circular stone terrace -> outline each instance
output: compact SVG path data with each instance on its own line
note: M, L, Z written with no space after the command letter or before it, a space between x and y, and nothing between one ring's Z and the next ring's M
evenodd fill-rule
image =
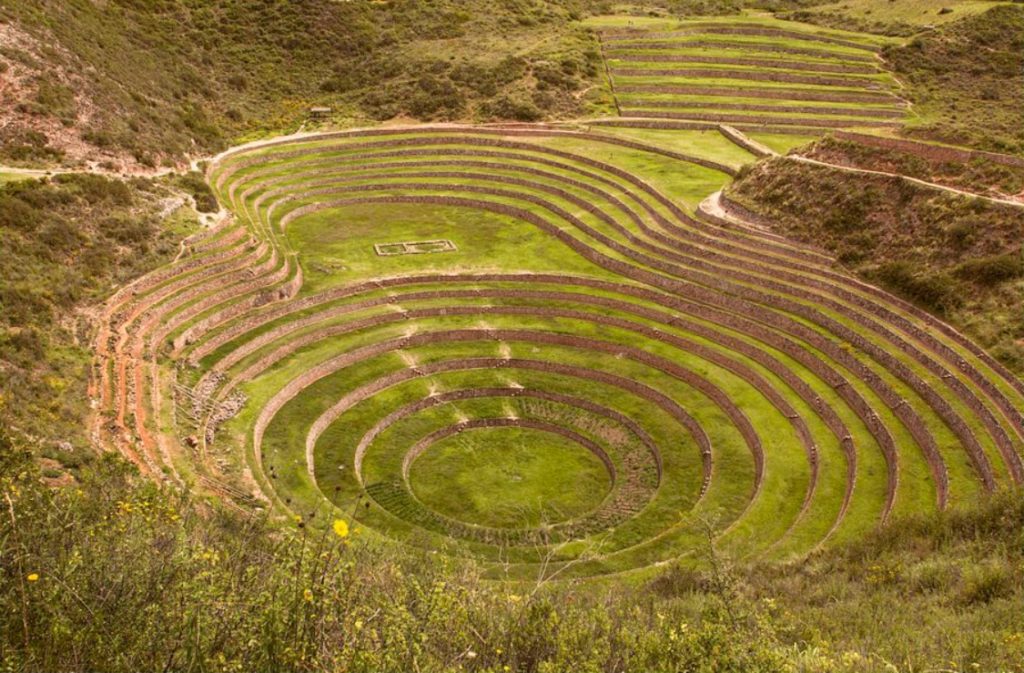
M215 494L231 506L264 508L321 522L345 517L367 534L480 560L497 576L529 576L541 563L564 570L564 578L630 571L693 555L709 522L720 545L741 557L787 558L864 534L894 514L943 508L1022 478L1024 386L975 345L941 321L840 271L823 252L779 238L753 223L703 212L697 204L729 181L737 164L703 151L665 148L607 133L542 127L424 126L324 134L238 148L212 161L207 177L230 214L187 243L188 254L118 292L106 305L93 373L98 436L155 478Z

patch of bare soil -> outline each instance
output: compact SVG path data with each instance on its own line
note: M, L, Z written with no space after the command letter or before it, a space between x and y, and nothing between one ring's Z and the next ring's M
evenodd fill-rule
M65 487L70 486L76 483L76 479L56 460L48 458L40 458L40 464L42 475L41 480L47 486L53 488Z

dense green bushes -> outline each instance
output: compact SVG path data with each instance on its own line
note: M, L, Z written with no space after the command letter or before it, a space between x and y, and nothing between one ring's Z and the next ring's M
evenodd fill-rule
M954 273L960 279L990 286L1024 277L1024 254L1004 254L987 257L967 260L958 266Z
M203 174L196 171L192 171L181 175L178 179L178 184L190 194L195 201L196 208L199 212L206 213L213 213L219 211L219 205L214 194L207 183Z
M937 314L945 315L948 310L960 304L960 291L956 282L947 274L926 275L916 272L914 265L906 262L885 262L869 272L868 277L889 290L922 306Z
M59 161L64 155L63 151L50 145L46 135L37 131L26 129L6 128L0 130L0 155L4 160L17 163L26 162L48 162Z

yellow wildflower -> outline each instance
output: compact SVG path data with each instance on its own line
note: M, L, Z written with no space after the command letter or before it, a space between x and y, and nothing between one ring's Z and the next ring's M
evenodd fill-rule
M39 580L39 575L36 573L31 573L26 576L27 581L31 582L35 582Z
M333 529L336 535L341 538L346 538L349 534L349 527L346 521L340 519L336 519L333 524Z
M313 592L309 589L308 588L304 590L303 596L305 601L308 602L312 602L313 598Z

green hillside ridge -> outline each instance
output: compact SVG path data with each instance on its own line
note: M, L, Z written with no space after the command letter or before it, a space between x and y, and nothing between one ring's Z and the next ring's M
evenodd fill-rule
M77 174L0 184L0 276L0 397L4 402L5 422L20 435L32 436L32 442L43 456L57 457L74 466L92 453L83 428L87 407L86 385L90 363L91 311L96 303L124 282L157 265L171 260L179 250L179 240L197 227L196 216L179 190L164 181L141 179L126 181L93 175Z
M949 161L920 155L907 150L872 147L859 142L828 136L799 150L800 155L838 165L895 173L996 198L1011 198L1024 192L1024 161L1019 166L998 163L982 153L967 161Z
M239 140L300 128L313 105L332 107L332 121L346 126L395 119L488 121L497 119L531 121L612 112L596 37L584 27L616 24L575 21L602 8L566 0L488 4L470 11L455 2L352 2L266 3L250 0L219 3L139 2L18 2L0 8L0 23L10 36L0 53L0 68L16 86L6 88L0 161L26 165L100 163L116 169L180 163L185 158L219 150ZM1022 85L1001 87L998 82L1021 77L1021 7L1001 5L979 15L980 4L964 3L966 18L918 35L907 47L890 47L885 55L915 104L916 127L936 138L1002 151L1018 151ZM701 5L651 3L635 8L666 13L660 27L672 28L672 17L691 17L714 9ZM751 4L752 9L786 10L787 3ZM859 27L838 22L832 28Z
M597 4L601 14L619 13L631 15L634 25L667 26L675 19L702 16L728 16L748 12L771 12L780 18L831 28L884 35L906 37L980 13L1007 2L979 0L830 0L641 0L620 3L607 0Z
M799 9L782 13L783 18L837 28L851 29L887 35L907 37L978 14L1004 3L972 0L901 0L882 2L875 0L842 0L838 2L812 0Z
M216 152L239 139L299 128L312 105L332 106L336 121L365 123L404 116L425 120L538 119L579 115L589 105L584 93L598 72L599 58L594 39L570 23L574 2L476 2L471 11L460 2L340 2L324 0L297 3L238 0L223 2L47 0L9 3L0 9L0 19L20 36L0 51L0 68L23 83L7 114L16 122L4 127L2 160L30 162L88 158L146 166L179 163L185 156Z
M1024 5L999 5L986 12L914 38L905 46L887 48L882 56L907 87L904 94L913 104L917 118L906 130L914 136L1004 153L1024 154Z

